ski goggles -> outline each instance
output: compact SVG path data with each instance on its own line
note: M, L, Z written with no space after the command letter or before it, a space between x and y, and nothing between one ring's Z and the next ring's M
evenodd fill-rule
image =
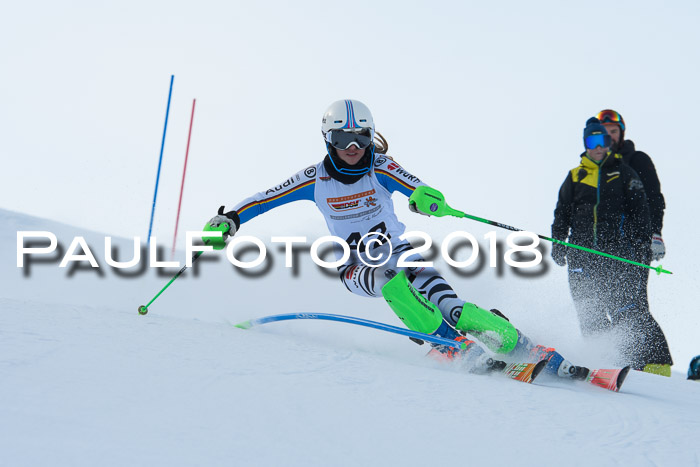
M364 129L359 132L348 132L341 130L332 130L327 133L326 139L334 148L342 150L348 149L351 145L355 145L360 149L367 148L372 142L371 133L369 129Z
M619 125L622 130L626 129L625 128L624 120L622 118L619 113L613 110L603 110L596 116L600 122L604 124L609 123L614 123Z
M612 140L610 136L606 134L599 133L595 134L589 136L585 138L585 145L587 149L594 149L599 146L605 148L610 147Z

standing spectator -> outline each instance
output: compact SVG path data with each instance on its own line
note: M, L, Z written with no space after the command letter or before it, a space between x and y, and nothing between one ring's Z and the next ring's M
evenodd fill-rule
M552 230L552 237L559 240L567 240L572 243L641 262L648 262L651 234L649 209L642 183L634 170L622 162L622 156L611 151L613 141L606 129L596 117L587 121L584 131L584 146L586 150L579 165L568 173L559 193ZM568 263L569 283L583 335L587 337L597 335L614 327L623 332L620 348L623 359L635 369L651 371L657 367L646 364L666 364L670 374L670 354L667 361L656 359L656 354L648 349L650 328L659 326L648 311L637 306L637 266L554 244L551 255L557 264L563 266Z
M665 246L661 235L663 224L663 219L665 207L665 200L660 187L660 182L654 165L651 159L646 153L636 150L634 142L630 140L625 140L626 125L621 115L616 111L607 109L598 113L597 117L605 127L612 140L612 151L621 155L624 162L636 171L643 184L649 206L651 226L653 236L651 245L652 253L652 260L657 261L665 256Z
M649 209L652 237L650 246L651 250L650 258L642 262L649 265L651 261L659 261L665 256L666 250L662 235L663 219L665 207L665 200L661 191L660 182L654 165L650 157L646 153L636 150L634 142L625 138L626 125L622 116L616 110L606 109L598 113L597 117L605 127L612 139L612 151L621 155L624 162L636 171L644 186ZM663 332L654 320L649 329L650 348L655 349L648 358L660 364L659 371L670 376L670 367L672 361ZM637 268L633 271L637 286L637 306L647 315L651 316L648 298L648 287L649 269L643 268Z

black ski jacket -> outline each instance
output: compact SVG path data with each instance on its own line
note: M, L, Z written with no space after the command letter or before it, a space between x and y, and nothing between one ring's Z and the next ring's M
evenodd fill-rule
M617 151L623 156L623 161L636 171L643 184L649 206L652 233L657 233L661 234L663 225L663 220L665 205L665 200L661 192L659 179L654 165L650 157L645 153L641 151L637 151L632 140L624 140Z
M622 155L609 152L598 165L584 154L579 165L568 173L560 189L552 226L552 237L589 248L641 262L645 262L650 256L651 230L648 204L643 186L636 172L622 161ZM570 267L584 266L595 255L574 249L567 249L567 256Z

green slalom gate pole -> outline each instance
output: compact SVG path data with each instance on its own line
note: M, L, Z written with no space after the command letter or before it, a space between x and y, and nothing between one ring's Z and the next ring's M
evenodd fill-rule
M461 218L466 218L497 227L512 231L525 231L518 228L497 222L468 214L450 207L446 202L443 195L436 189L425 186L419 186L414 192L409 199L409 203L415 204L420 213L428 213L437 217L450 216ZM669 274L674 274L670 271L663 269L661 265L655 267L599 251L566 242L541 235L536 234L540 239L613 259L656 271L658 276L662 273Z

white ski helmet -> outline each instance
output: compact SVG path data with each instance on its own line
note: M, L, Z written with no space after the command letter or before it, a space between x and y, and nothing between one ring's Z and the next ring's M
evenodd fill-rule
M328 142L328 133L332 130L341 130L355 132L365 129L370 129L370 136L373 141L375 128L372 115L368 107L360 101L351 99L334 101L324 113L322 121L322 132L324 139Z
M367 106L360 101L349 99L333 102L324 113L322 121L322 132L329 156L327 160L330 165L327 169L333 177L333 172L346 183L353 183L371 170L374 161L375 147L373 143L375 132L373 117ZM337 149L348 149L352 144L361 149L368 148L365 154L357 164L352 166L346 164L337 156Z

